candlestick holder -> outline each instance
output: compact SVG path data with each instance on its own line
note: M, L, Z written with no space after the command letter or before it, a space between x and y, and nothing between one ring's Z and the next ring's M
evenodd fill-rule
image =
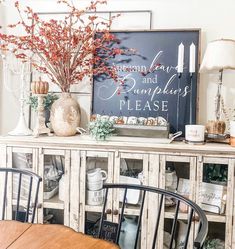
M16 75L20 77L20 95L19 99L20 105L20 112L18 121L16 126L12 131L8 132L9 135L16 136L25 136L32 135L32 131L28 128L25 117L25 110L24 112L25 104L25 81L26 81L25 77L30 74L30 69L28 65L29 64L19 62L19 60L11 60L10 64L7 59L13 59L8 55L0 52L0 58L2 58L3 66L3 84L6 90L14 95L14 90L9 85L8 73L11 73L12 75Z
M178 91L177 100L177 115L176 128L176 132L180 131L179 130L179 120L180 104L180 85L182 74L183 73L178 73L178 83L177 87Z
M36 125L33 132L34 137L38 137L41 134L46 134L51 135L50 130L50 129L46 127L45 123L44 108L43 101L46 94L35 94L36 97L37 95L38 101L38 107L37 109L38 113L36 123Z
M193 124L193 109L192 104L193 106L192 99L192 94L193 86L192 88L193 81L193 77L194 73L190 73L190 107L189 120L189 124Z

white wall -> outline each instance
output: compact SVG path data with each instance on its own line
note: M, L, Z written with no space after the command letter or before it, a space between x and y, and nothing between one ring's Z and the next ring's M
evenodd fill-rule
M234 13L235 7L235 0L170 0L110 0L107 6L102 9L107 10L152 10L153 14L153 29L164 28L170 29L179 28L201 28L202 32L201 42L202 46L202 54L204 53L207 43L212 40L220 38L228 38L235 39L235 27L234 29L235 17ZM198 123L205 124L208 119L214 119L214 97L216 93L216 84L217 76L201 75L199 87L199 108ZM0 133L5 133L15 127L18 116L19 106L16 100L5 90L1 82L0 89ZM228 72L224 75L223 88L223 93L225 97L226 107L235 108L235 72ZM34 10L39 12L52 11L64 11L56 6L56 0L33 0L29 1L25 0L20 2L29 4L33 6ZM15 19L16 15L11 6L3 8L1 5L0 14L0 26L4 19L7 22L11 22ZM82 0L78 2L84 6L88 1ZM12 5L13 0L8 0L6 6L9 2Z

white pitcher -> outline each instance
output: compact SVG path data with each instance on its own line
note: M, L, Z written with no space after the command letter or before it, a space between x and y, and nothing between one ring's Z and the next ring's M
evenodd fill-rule
M97 168L87 171L87 181L90 182L94 182L105 181L107 179L107 175L106 171L102 170L100 169L102 168Z

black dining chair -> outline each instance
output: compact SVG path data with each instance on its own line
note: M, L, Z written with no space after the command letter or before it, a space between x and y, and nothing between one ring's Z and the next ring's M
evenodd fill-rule
M11 211L11 214L7 216L13 220L32 223L33 223L35 218L36 209L38 201L38 195L40 183L43 179L41 177L31 171L13 168L0 168L0 219L2 220L6 219L6 213Z
M164 205L164 198L170 198L175 201L174 218L170 230L170 239L167 248L171 249L174 248L173 246L177 228L177 223L180 211L180 205L185 204L188 208L188 212L186 217L187 225L187 229L185 229L183 244L180 248L186 249L188 245L189 240L193 222L197 221L199 225L198 228L198 232L195 234L193 244L194 248L202 248L207 235L208 229L208 223L207 218L204 212L197 204L182 196L178 194L161 189L142 185L118 184L104 184L103 188L105 189L104 203L100 221L98 233L98 237L102 239L107 239L112 241L118 245L121 232L123 232L122 225L125 215L125 209L131 206L127 202L128 192L129 190L133 194L133 190L139 191L141 197L138 205L139 207L139 216L137 224L137 228L133 244L135 248L127 248L130 249L134 249L139 248L138 243L141 231L141 225L145 202L146 204L146 198L147 194L151 194L151 199L154 193L154 198L158 198L159 202L158 206L154 207L155 211L155 215L151 217L151 213L148 214L148 219L154 219L155 228L152 235L151 248L153 249L157 248L157 238L161 216L165 214L163 213ZM121 204L120 210L118 210L119 218L119 223L114 223L106 220L106 215L112 213L111 209L106 209L107 201L109 194L113 189L119 190L119 197Z

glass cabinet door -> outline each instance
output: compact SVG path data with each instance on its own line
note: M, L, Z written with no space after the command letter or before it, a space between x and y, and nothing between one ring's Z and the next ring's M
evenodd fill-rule
M39 202L42 206L39 210L39 217L41 223L62 224L69 226L69 220L70 190L70 154L70 150L39 149L39 175L43 177L43 182L39 192Z
M162 155L160 158L160 170L159 187L166 190L171 192L178 193L183 196L195 201L196 170L196 157L167 155ZM163 205L160 224L158 244L159 248L162 248L164 245L167 248L169 242L167 238L170 238L170 234L171 234L176 211L176 202L173 198L169 198L165 197ZM181 248L181 246L184 246L184 239L183 235L186 227L187 227L188 214L189 210L183 203L180 203L179 209L178 220L176 226L176 231L174 237L174 244L176 248ZM192 226L191 229L189 241L187 248L193 248L192 244L194 233L194 226ZM158 203L155 204L157 205L152 207L151 214L156 213L156 207L158 207Z
M116 152L115 155L114 180L114 183L148 185L148 172L149 158L147 154L135 153L120 152ZM122 249L126 249L134 243L135 236L132 236L132 240L128 237L130 232L135 233L136 231L137 225L139 218L142 197L143 197L142 192L137 190L128 190L126 198L126 205L124 211L124 218L122 222L121 232L119 242ZM147 196L145 199L142 218L141 223L141 231L139 241L139 248L146 248L147 221L147 209L148 201ZM113 222L117 222L120 218L121 208L123 204L123 196L124 192L122 190L114 191L113 206Z
M80 227L79 221L80 217L80 208L79 204L80 192L80 181L82 177L80 170L81 168L81 151L79 150L71 150L71 165L70 184L70 215L69 213L70 219L70 227L74 229L75 231L79 231Z
M6 145L2 144L0 144L0 161L1 167L7 167L7 149Z
M1 144L0 147L0 163L1 167L7 167L7 147L3 144ZM0 175L0 200L3 200L4 190L3 192L4 186L4 176L2 175ZM0 214L2 214L2 205L0 205Z
M96 151L81 151L81 158L80 185L79 208L80 212L79 223L79 231L84 232L91 235L95 235L97 232L98 224L100 219L104 197L103 182L112 183L113 179L114 157L114 152ZM107 207L106 205L107 210L112 210L112 193L110 193L108 200ZM107 220L112 221L112 216L111 212L108 212L107 216Z
M234 184L234 160L226 158L206 157L199 157L198 161L197 180L197 191L198 195L196 199L197 202L206 213L209 223L208 242L213 239L219 239L221 244L223 244L225 248L232 248L232 219Z
M9 167L28 170L33 172L37 173L36 159L37 157L37 150L35 149L30 148L14 147L8 147L7 152L8 163L8 167Z
M235 248L235 227L234 223L235 217L235 197L234 199L235 191L235 159L230 159L230 162L231 166L229 168L229 175L231 175L231 180L228 192L229 192L229 196L230 196L229 198L233 197L233 203L232 210L233 214L231 215L233 215L232 220L233 221L232 226L232 247L230 248Z
M23 169L37 173L36 159L37 157L37 149L18 147L7 147L7 162L6 167L11 168ZM19 176L15 174L13 175L10 174L8 178L8 192L7 190L8 195L7 199L6 216L7 219L11 219L14 214L16 209L17 197L19 178ZM29 178L24 176L23 175L22 180L20 196L20 205L19 209L20 211L20 215L17 219L21 221L24 221L26 207L27 207L27 200L29 188ZM35 217L35 222L37 222L37 214Z

